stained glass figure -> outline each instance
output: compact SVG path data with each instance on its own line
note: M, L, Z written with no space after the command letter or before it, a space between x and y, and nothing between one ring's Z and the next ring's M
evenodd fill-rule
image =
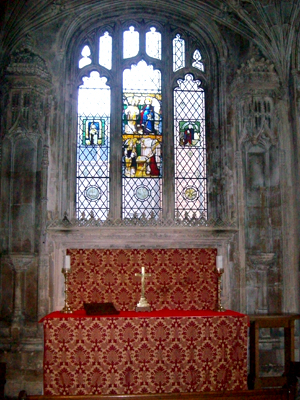
M85 145L100 145L104 144L105 136L105 120L103 119L83 119L82 140L82 144Z
M149 32L146 33L146 52L149 56L157 59L161 59L161 33L157 32L155 27L151 27Z
M89 46L85 45L82 50L81 54L82 58L79 61L79 67L80 69L83 68L83 67L91 64L91 60L90 55L91 57L91 52Z
M137 55L139 50L139 32L135 31L135 27L131 26L130 25L129 30L123 32L123 57L124 59L133 57Z
M173 70L174 72L180 69L185 67L185 42L178 33L175 38L173 40Z
M174 132L175 154L175 209L176 215L180 218L195 218L206 217L207 208L206 187L206 156L205 133L205 94L200 81L194 80L192 75L187 74L184 80L178 80L178 86L174 91Z
M90 77L83 77L83 84L79 87L78 100L78 129L77 152L77 173L76 208L78 219L82 214L91 215L92 212L95 219L106 220L109 208L109 143L110 121L110 89L106 84L106 78L101 78L98 72L92 71Z
M111 70L112 66L112 38L107 31L99 38L99 64L104 67L110 70Z
M193 60L192 66L200 70L200 71L204 71L204 64L202 62L202 58L201 54L199 50L195 50L193 54Z
M200 139L200 123L196 121L192 122L188 121L179 121L179 145L182 146L193 146L197 145Z

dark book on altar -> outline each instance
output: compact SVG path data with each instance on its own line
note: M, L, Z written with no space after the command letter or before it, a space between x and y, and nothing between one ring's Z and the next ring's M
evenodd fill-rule
M117 310L112 302L106 302L102 303L84 303L84 308L86 312L87 315L108 315L119 314L119 311Z

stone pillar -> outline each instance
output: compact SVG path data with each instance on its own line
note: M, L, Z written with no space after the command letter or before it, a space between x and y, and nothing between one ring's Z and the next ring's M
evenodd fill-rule
M12 267L15 273L14 282L14 305L12 323L11 327L12 337L18 337L20 333L22 326L23 318L24 320L22 301L24 297L23 289L23 285L24 273L32 262L35 257L31 254L15 254L11 253L9 256Z

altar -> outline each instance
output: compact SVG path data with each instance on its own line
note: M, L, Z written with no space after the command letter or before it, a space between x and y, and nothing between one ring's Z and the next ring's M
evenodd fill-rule
M43 318L44 332L44 395L130 394L169 393L238 390L247 390L247 341L248 317L233 311L219 312L205 310L201 311L171 310L164 309L150 312L121 311L118 315L95 317L87 316L84 310L78 310L72 314L52 313Z
M66 313L58 311L49 314L40 321L44 327L44 395L114 395L176 393L218 391L237 391L247 389L247 346L248 316L232 311L218 312L218 275L216 269L217 248L187 249L68 249L67 253L71 260L71 267L68 273L68 306L74 312ZM119 312L118 314L92 316L85 313L84 304L112 302ZM137 312L136 307L139 300L141 281L140 276L141 268L147 272L146 296L151 311Z

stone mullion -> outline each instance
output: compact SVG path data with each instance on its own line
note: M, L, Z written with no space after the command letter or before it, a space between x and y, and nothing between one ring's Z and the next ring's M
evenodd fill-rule
M162 201L162 207L163 211L162 215L164 219L174 219L175 213L175 184L174 173L175 169L174 158L174 123L173 119L174 109L172 73L171 69L172 63L172 36L170 30L166 29L166 33L162 39L162 65L166 65L170 68L162 68L162 97L163 101L162 104L163 126L163 146L162 144L163 156Z
M110 207L109 212L109 217L114 220L121 219L122 211L122 85L122 77L123 73L122 62L122 38L123 38L121 26L117 24L115 31L115 35L113 39L112 70L112 75L115 77L111 83L111 120L110 143L110 169L109 192L109 203Z

